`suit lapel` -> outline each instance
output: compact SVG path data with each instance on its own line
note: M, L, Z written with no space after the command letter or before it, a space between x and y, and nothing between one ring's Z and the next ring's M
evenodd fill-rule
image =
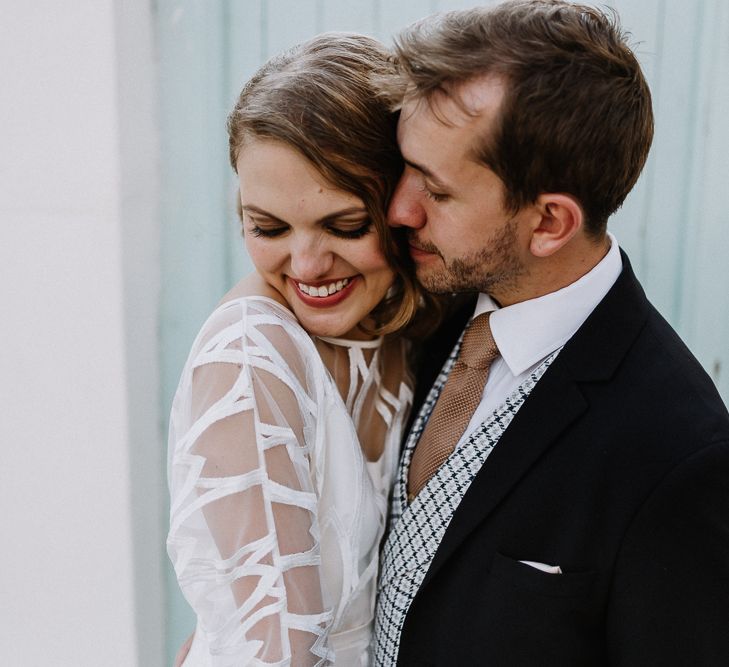
M589 406L579 386L581 382L603 381L612 376L646 321L649 305L632 271L627 256L623 255L623 271L613 287L574 336L566 345L534 388L531 394L503 435L487 461L475 477L453 517L420 588L424 588L464 540L499 504L514 486L570 425L584 413Z

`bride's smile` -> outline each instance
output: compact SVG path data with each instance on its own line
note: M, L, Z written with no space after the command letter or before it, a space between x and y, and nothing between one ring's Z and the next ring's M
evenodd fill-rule
M336 305L345 299L351 294L357 283L358 276L351 276L341 279L333 279L329 280L315 281L311 284L306 284L293 278L289 278L296 288L297 293L299 297L304 303L313 307L326 308Z

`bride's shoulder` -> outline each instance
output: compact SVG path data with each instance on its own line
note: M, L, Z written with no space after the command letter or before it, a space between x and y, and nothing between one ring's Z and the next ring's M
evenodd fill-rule
M264 322L272 323L279 321L280 325L297 332L303 330L282 295L264 281L257 273L253 272L242 279L223 296L203 326L203 331L214 332L221 327L240 325L251 327L259 326Z
M250 298L264 298L273 301L277 303L287 310L289 310L288 303L281 294L264 280L261 277L258 273L254 271L240 280L220 301L218 305L223 305L227 302Z
M193 346L193 355L213 349L228 349L247 350L253 353L279 359L297 360L315 353L314 345L310 337L298 322L280 293L269 286L255 273L242 280L225 295L203 325Z

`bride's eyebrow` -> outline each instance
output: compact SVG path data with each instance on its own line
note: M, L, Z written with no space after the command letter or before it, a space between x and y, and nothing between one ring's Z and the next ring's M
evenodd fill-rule
M323 217L316 221L318 223L325 223L332 222L340 218L357 214L367 214L366 207L356 206L342 209L331 213ZM288 225L285 221L262 208L252 204L242 205L242 210L246 212L251 213L265 217L273 221Z
M285 224L287 223L276 216L265 210L254 205L248 204L241 207L244 212L251 213L265 217L277 222Z
M340 218L357 214L366 215L368 212L365 207L352 207L344 209L332 213L325 216L316 222L323 223L332 222Z

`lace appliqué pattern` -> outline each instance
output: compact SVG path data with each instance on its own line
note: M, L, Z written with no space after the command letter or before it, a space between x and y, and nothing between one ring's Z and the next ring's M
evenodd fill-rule
M394 476L399 436L412 399L409 385L398 380L389 392L382 380L379 344L351 344L345 355L356 372L346 378L354 387L350 409L360 400L360 413L371 403L379 415L384 401L388 420L378 460L371 462L363 457L355 424L314 343L287 309L264 297L249 297L225 303L210 316L194 344L173 403L170 428L169 469L171 513L168 549L181 587L198 618L195 640L185 666L300 665L367 664L371 634L379 544L386 518L386 491Z

